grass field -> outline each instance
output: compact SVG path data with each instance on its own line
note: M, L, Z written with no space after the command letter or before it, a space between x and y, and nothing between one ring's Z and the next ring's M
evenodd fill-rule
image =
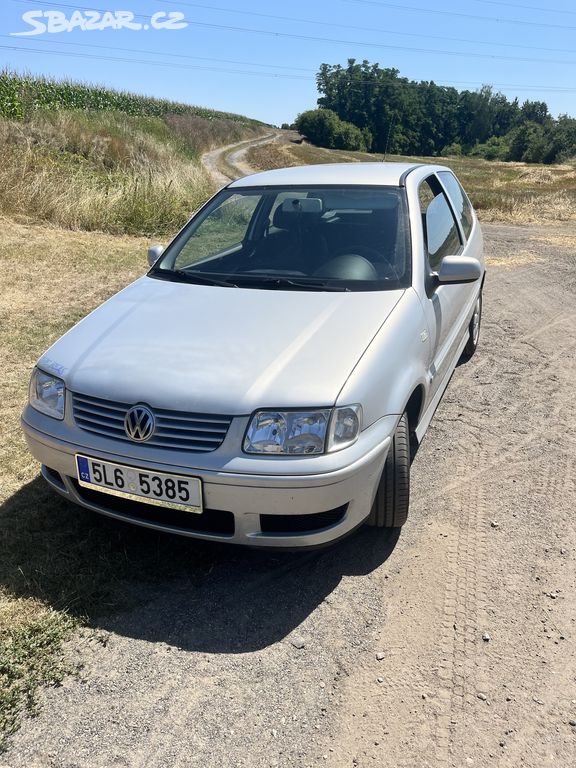
M194 543L111 522L72 507L55 495L38 477L38 466L28 453L18 423L26 399L29 374L38 356L71 325L146 269L146 248L152 239L167 239L213 189L198 165L198 153L204 149L258 135L259 127L231 129L225 121L211 131L194 116L169 118L89 113L80 116L61 111L37 115L25 123L8 120L0 121L0 263L3 290L0 296L0 354L4 375L0 384L2 436L0 457L0 741L17 726L22 711L34 708L34 693L40 684L56 684L72 668L62 651L62 644L77 627L89 627L95 616L138 600L137 585L188 572L199 573L219 556ZM515 222L569 220L575 217L575 172L572 166L529 167L469 160L445 160L459 173L484 219ZM259 167L321 162L371 160L374 156L328 151L290 142L253 148L248 161Z
M0 120L0 212L73 229L104 231L115 234L131 234L166 235L177 230L214 189L213 182L199 162L200 154L214 146L257 136L266 130L262 126L223 119L206 120L192 115L176 115L165 118L98 112L37 112L28 121Z
M459 158L419 158L399 156L387 156L388 161L412 162L416 161L438 163L452 168L461 180L475 207L481 221L519 224L569 221L576 218L576 162L559 165L541 165L518 163L490 162L485 160L465 157ZM376 162L384 160L384 156L364 153L322 149L309 144L286 141L282 144L271 144L251 149L248 154L248 161L257 169L277 168L294 165L341 162Z

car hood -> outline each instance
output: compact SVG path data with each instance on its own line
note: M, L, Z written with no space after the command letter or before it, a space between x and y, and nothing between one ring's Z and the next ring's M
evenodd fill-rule
M242 416L262 407L293 407L326 406L334 404L342 387L367 346L402 295L403 290L372 292L330 292L241 289L178 283L143 277L107 301L56 342L38 362L42 368L62 376L71 391L128 403L145 402L153 407Z

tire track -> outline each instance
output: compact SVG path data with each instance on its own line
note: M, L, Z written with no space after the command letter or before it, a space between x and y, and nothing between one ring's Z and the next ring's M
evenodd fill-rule
M555 600L550 600L548 589L558 590L558 599L564 604L568 596L573 612L574 602L569 596L576 586L574 579L569 583L549 583L547 577L540 573L539 583L544 582L535 597L541 625L546 631L547 642L551 645L555 642L558 648L550 660L537 650L536 660L541 664L550 665L549 672L553 685L542 685L532 665L528 659L522 670L525 685L531 689L526 698L533 709L533 717L522 728L521 738L515 739L507 756L506 764L539 768L552 762L558 765L568 765L565 747L571 747L574 753L574 738L567 727L563 732L558 726L551 728L551 723L563 723L562 712L574 697L576 690L574 678L574 657L571 661L564 657L561 642L552 638L563 636L567 629L565 617L555 616L563 611L558 611ZM543 468L537 479L534 495L540 500L546 499L547 505L557 506L565 495L566 485L574 492L574 457L564 455L555 456L554 462ZM536 534L540 522L537 518L531 521Z
M523 439L502 447L483 432L484 449L480 451L471 424L463 425L462 434L457 437L455 449L459 452L472 445L465 464L453 467L459 479L446 488L454 496L452 513L459 521L457 546L449 548L441 648L450 648L442 668L445 700L450 700L449 709L444 712L438 732L437 765L463 765L465 740L459 725L460 718L489 697L491 677L480 649L482 643L482 627L490 624L489 608L490 602L486 588L490 581L485 564L491 560L487 542L487 532L490 528L489 513L496 505L497 499L486 497L486 490L497 484L502 488L514 460L525 466L527 453L538 455L543 435L529 430ZM538 311L526 318L533 327L517 335L507 354L513 355L521 350L531 358L530 375L523 380L538 390L538 405L545 411L559 417L566 404L566 389L574 379L576 365L560 365L567 360L576 361L576 346L571 336L565 332L575 314L553 311L558 299L554 302L543 299L538 303ZM493 399L506 413L506 422L511 426L526 408L526 400L513 397L502 376L493 391ZM565 493L556 487L549 463L537 482L538 488L546 488L552 499ZM529 762L529 753L524 751L516 765L541 765L548 757L545 751L538 752L540 763ZM541 730L533 735L543 745L548 718L542 717L538 719ZM457 387L451 387L445 403L450 411L456 403ZM493 379L498 371L498 358L494 356L493 365L484 368ZM533 424L539 417L540 408L535 407L527 420ZM515 292L517 306L522 304L524 291ZM566 453L559 474L567 477ZM551 369L563 371L564 375L546 376ZM550 432L558 436L558 425L552 421ZM429 496L421 500L420 507L431 501ZM466 472L466 468L475 465L477 469ZM468 382L460 380L461 390ZM442 420L441 411L436 418Z
M395 702L397 736L388 747L382 765L406 768L416 766L463 766L475 742L481 743L485 733L494 730L490 701L494 688L489 640L483 640L483 634L494 625L494 570L498 555L487 535L499 529L490 523L502 514L499 497L512 491L510 474L516 471L529 488L525 475L528 456L532 467L537 462L543 440L559 441L558 417L566 407L567 389L576 378L575 366L566 361L576 360L575 342L566 330L575 318L566 294L565 304L559 296L557 286L541 285L542 293L526 313L525 308L529 295L521 274L506 273L494 301L504 309L489 323L479 359L456 372L415 464L422 461L438 465L438 481L428 485L411 504L411 526L417 516L429 526L418 532L418 553L428 573L440 568L444 584L420 585L413 612L409 615L389 609L389 622L399 622L382 635L390 642L413 635L416 622L420 621L417 650L403 644L383 668L386 690L376 697L386 718L388 702ZM358 720L346 723L358 765L373 765L370 744L378 725ZM432 646L423 639L433 627L423 608L433 592L443 595L439 638ZM354 689L367 689L374 671L368 663L353 681ZM550 487L554 499L555 487L547 470L536 484L539 488ZM419 573L410 561L405 564L407 582L416 583ZM533 654L527 651L516 660L518 677L522 676L522 662L533 663ZM422 691L429 691L424 710L415 705ZM501 425L498 431L483 428L497 417ZM391 604L401 600L403 589L389 594ZM531 764L525 749L521 761L510 765ZM542 740L542 734L535 730L527 740ZM529 402L518 391L537 393ZM430 547L436 547L435 557L422 554ZM529 613L524 594L519 604ZM434 538L442 535L443 547L438 547ZM530 671L537 681L539 668ZM484 764L487 754L482 755L477 764ZM541 427L544 416L552 420ZM546 729L547 717L542 717L542 727Z
M256 139L252 139L220 147L203 154L200 161L218 186L225 186L231 182L253 171L243 160L249 148L274 141L279 137L279 133L275 132Z

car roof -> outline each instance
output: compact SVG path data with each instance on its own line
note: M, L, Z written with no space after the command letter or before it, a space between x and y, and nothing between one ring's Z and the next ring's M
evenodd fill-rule
M246 176L231 183L229 188L264 186L305 185L369 185L402 186L404 177L411 171L417 168L427 168L431 170L438 170L440 166L426 165L419 163L377 162L365 163L353 163L324 164L301 166L265 171Z

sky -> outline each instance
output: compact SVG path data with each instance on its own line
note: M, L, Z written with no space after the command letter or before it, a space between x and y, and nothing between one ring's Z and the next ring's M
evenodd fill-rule
M201 2L164 2L160 0L88 0L87 6L71 0L55 3L30 0L0 0L0 67L61 78L68 78L245 115L273 124L291 123L299 112L317 107L315 76L321 63L345 65L349 57L397 69L403 77L473 90L487 84L511 99L546 101L552 115L567 114L576 117L576 5L573 0L551 0L551 8L542 0L467 0L466 4L452 0L294 0L283 4L262 0L205 0Z

